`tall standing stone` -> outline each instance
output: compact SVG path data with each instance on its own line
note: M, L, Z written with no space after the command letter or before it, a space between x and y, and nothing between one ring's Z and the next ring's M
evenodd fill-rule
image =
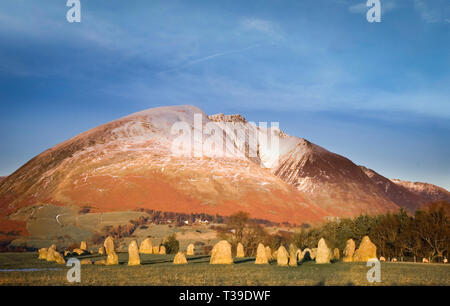
M104 247L106 252L106 254L108 254L112 251L115 252L115 248L113 238L110 236L109 236L105 239L104 243Z
M255 264L268 264L268 260L267 253L266 249L262 243L259 243L257 248L257 252L256 257Z
M293 251L295 254L298 248L292 243L289 245L289 253L290 255Z
M128 263L129 267L130 266L140 265L140 261L139 252L136 240L132 240L128 247L129 260Z
M237 245L236 253L236 257L238 258L242 258L245 257L244 248L244 247L240 241Z
M113 240L111 236L109 236L105 239L104 243L104 247L107 254L106 265L117 265L118 263L118 256L115 251L114 241Z
M346 246L343 252L343 262L351 262L353 261L353 257L355 250L355 243L353 239L349 239L346 243Z
M328 247L323 237L319 241L317 250L316 261L317 264L321 264L330 263L331 257L331 251Z
M195 248L194 243L193 245L192 243L188 245L187 250L187 256L193 256L195 253Z
M233 262L232 254L231 249L231 245L228 241L224 240L223 240L219 242L212 248L211 255L210 264L232 264Z
M116 251L110 251L110 252L107 256L106 263L104 264L109 265L118 265L118 255L114 252Z
M145 238L141 243L139 249L139 253L144 254L152 254L153 252L153 247L150 238Z
M295 249L291 249L291 251L289 253L289 266L297 266L297 250Z
M174 259L173 263L176 264L187 264L187 261L185 256L184 253L180 252L178 252L174 258Z
M359 247L355 252L353 256L353 261L356 262L366 262L370 259L375 258L377 258L376 253L376 248L375 244L373 244L368 236L364 236L361 243Z
M166 249L164 245L161 245L159 249L159 254L166 254Z
M266 254L268 261L271 261L272 259L272 252L269 246L266 246L265 248Z
M297 257L299 263L300 262L303 260L303 253L301 249L298 249L296 253L297 253Z
M84 251L87 251L87 243L84 241L83 240L80 244L80 249Z
M281 245L277 251L277 264L280 266L287 266L288 264L289 259L289 255L287 251L284 246Z

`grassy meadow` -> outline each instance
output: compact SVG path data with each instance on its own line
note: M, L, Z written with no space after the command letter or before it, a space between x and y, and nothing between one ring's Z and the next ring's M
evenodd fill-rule
M274 263L267 265L254 265L254 258L247 258L235 259L235 265L209 265L209 256L194 256L188 257L188 265L172 265L173 255L141 255L142 266L127 267L128 253L119 253L119 266L81 265L81 282L76 285L191 285L195 286L212 285L273 285L277 286L320 285L373 285L366 280L366 273L370 268L363 263L348 263L338 262L330 264L319 265L314 262L305 262L296 267L279 267ZM69 268L55 263L38 260L38 253L0 253L0 285L73 285L66 280L66 274ZM450 265L438 264L404 263L381 263L381 282L375 285L450 285ZM87 258L95 260L105 258L97 255L86 255L78 258Z

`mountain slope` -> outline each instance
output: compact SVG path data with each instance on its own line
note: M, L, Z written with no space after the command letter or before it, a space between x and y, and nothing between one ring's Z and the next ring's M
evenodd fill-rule
M241 141L237 141L243 144L243 139L249 139L249 134L254 135L258 129L266 139L266 134L279 133L279 141L278 150L274 150L268 142L258 147L257 162L266 167L270 168L272 173L301 192L309 203L316 204L326 211L328 217L341 216L353 216L361 214L376 214L398 209L398 206L382 193L376 184L367 177L361 169L349 160L343 157L328 151L304 139L287 135L275 128L266 129L250 125L242 116L236 115L225 116L221 114L209 116L224 129L246 131L247 134L240 133Z
M356 216L360 214L375 214L398 210L402 206L412 211L429 200L441 200L448 196L448 191L424 185L388 180L372 170L355 165L352 161L301 138L287 135L276 128L257 127L249 123L241 115L208 115L193 105L155 108L136 113L92 129L49 149L35 157L0 183L0 218L10 216L31 205L48 204L63 206L89 207L90 212L137 210L141 208L187 213L198 212L226 215L242 210L250 213L252 217L279 222L303 223L319 222L328 217ZM180 122L184 122L186 130L191 132L187 139L195 141L192 152L202 151L207 153L211 151L211 139L216 140L223 136L227 144L224 156L209 156L197 157L173 154L173 149L180 139L173 126ZM260 142L256 148L249 145L249 139L257 134L279 136L279 145L276 150L268 143ZM203 136L199 139L194 136L198 129L215 128L213 136ZM200 128L195 122L195 113L202 122Z
M394 203L382 193L374 182L368 178L366 174L356 165L348 159L337 154L328 151L304 139L298 139L296 145L287 153L280 157L279 165L273 169L273 173L285 181L294 186L303 193L308 201L314 203L320 203L321 207L329 212L330 215L343 216L356 215L364 213L370 214L383 213L388 211L397 210L398 206Z
M374 171L363 166L359 166L369 178L377 184L380 189L388 198L399 206L402 207L411 212L413 212L421 206L425 204L427 201L422 195L414 193L400 184L395 183L395 182L384 177Z
M130 210L142 208L179 212L200 212L227 215L241 210L249 212L252 217L277 221L286 221L294 223L321 221L327 213L317 205L306 202L300 193L259 165L237 152L229 152L226 158L199 158L171 155L171 149L176 137L170 132L173 124L181 121L187 123L189 129L194 130L194 114L201 114L203 124L211 122L201 110L192 106L178 106L155 108L134 114L87 131L44 152L34 158L0 183L0 216L7 216L26 206L38 203L49 203L59 205L89 206L94 211Z
M432 184L419 182L412 182L395 179L391 179L391 181L398 185L403 187L411 192L417 196L422 198L425 205L432 202L443 201L450 203L450 192L443 188Z

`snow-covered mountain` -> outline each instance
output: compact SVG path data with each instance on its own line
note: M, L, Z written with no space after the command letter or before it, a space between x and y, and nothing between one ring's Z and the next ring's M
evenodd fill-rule
M419 208L430 201L429 199L425 198L421 195L415 193L401 185L396 182L384 177L372 170L362 166L360 167L364 172L380 189L391 201L411 212L412 212Z
M431 202L443 201L450 202L450 192L443 188L432 184L420 182L413 182L405 181L397 179L392 179L390 180L398 185L403 187L408 190L413 194L423 199L423 204L427 204Z
M398 206L383 194L375 183L367 177L363 171L356 165L348 159L344 157L331 152L304 139L298 139L296 145L287 153L282 156L278 166L273 169L273 173L282 179L295 187L304 194L306 199L310 202L317 203L331 215L336 216L358 215L362 213L375 214L398 209Z
M194 115L199 113L203 128L211 124L220 130L217 124L212 122L202 110L193 106L179 106L154 108L116 120L83 133L48 150L35 157L6 179L0 183L0 216L7 216L25 206L40 203L50 203L60 205L90 206L92 211L132 210L142 208L173 212L218 214L227 215L242 210L250 213L252 217L276 221L301 222L315 222L321 220L328 214L317 205L305 201L301 193L279 178L271 174L269 169L262 166L258 158L248 159L236 143L235 148L228 149L225 157L216 157L174 156L172 149L175 142L179 137L172 131L174 124L182 122L194 134L195 130ZM206 148L207 140L203 138Z
M418 205L407 203L411 198L399 199L386 193L386 188L395 188L383 177L375 179L368 169L361 168L346 158L326 150L304 139L287 135L275 127L254 126L239 115L207 115L197 107L187 105L154 108L133 114L92 129L49 149L35 157L0 183L0 219L5 218L28 206L38 204L89 207L91 212L133 210L143 208L174 212L215 214L228 215L238 211L248 211L252 217L280 222L311 223L323 221L328 217L356 216L362 213L374 214L397 210L401 206L415 209ZM191 141L191 155L174 154L174 148L181 148L185 140ZM222 157L213 154L222 139L225 143ZM273 141L258 141L256 146L251 139L275 136ZM209 136L202 135L199 130L209 130ZM179 131L189 132L181 138Z

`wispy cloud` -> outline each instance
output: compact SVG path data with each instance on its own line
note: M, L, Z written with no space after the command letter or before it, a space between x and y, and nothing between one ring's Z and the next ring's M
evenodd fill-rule
M282 36L281 30L279 26L275 23L271 21L263 19L251 17L252 18L246 18L242 19L240 23L240 27L245 31L252 32L257 32L273 38L281 38Z
M450 2L447 0L438 0L430 1L418 0L414 0L414 7L419 13L422 20L428 23L450 22Z
M259 45L254 45L240 49L226 51L217 53L202 57L189 61L174 68L173 68L159 72L159 74L164 73L176 71L193 65L220 57L232 54L245 52L245 51L253 49L264 46L264 44L257 44Z

